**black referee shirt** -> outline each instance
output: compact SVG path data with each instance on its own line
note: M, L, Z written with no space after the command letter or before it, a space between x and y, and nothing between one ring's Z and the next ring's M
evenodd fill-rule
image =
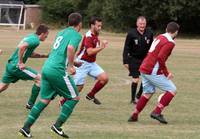
M153 40L153 33L151 29L150 28L146 28L144 33L142 34L139 33L136 28L134 28L129 31L126 38L125 43L123 54L123 64L129 64L129 60L130 62L131 58L133 58L141 60L143 60L148 52L149 49Z

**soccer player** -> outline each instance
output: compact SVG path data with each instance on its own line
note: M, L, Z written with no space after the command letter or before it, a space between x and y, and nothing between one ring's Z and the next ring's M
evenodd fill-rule
M146 55L147 54L152 42L153 42L153 34L151 29L146 27L147 22L145 17L143 16L139 16L137 19L136 24L137 28L134 28L129 31L126 38L124 47L123 56L123 63L125 67L129 70L129 76L132 76L131 93L131 99L130 103L132 103L136 104L135 96L138 100L139 99L142 93L142 83L141 83L139 91L136 96L137 87L139 82L140 71L139 73L139 68L142 62Z
M48 31L49 28L45 25L40 25L36 30L36 32L32 34L30 34L24 38L22 40L19 44L16 49L12 55L9 59L6 65L5 71L2 78L2 82L0 84L0 93L8 88L10 83L14 83L21 79L22 80L33 80L34 82L34 84L32 88L32 92L30 97L26 106L26 108L31 109L35 102L40 90L40 83L41 75L35 70L31 68L26 66L25 64L29 57L34 58L46 58L49 56L45 54L40 54L35 52L35 49L39 46L40 42L41 41L45 41L45 40L47 37L49 32Z
M85 35L82 42L79 53L77 55L78 59L82 62L82 65L81 66L77 68L76 73L74 76L74 80L76 85L77 85L79 92L83 89L85 83L85 79L87 75L96 79L96 82L94 86L90 92L86 95L86 97L88 100L92 100L95 104L100 105L101 103L95 96L98 91L99 91L107 84L108 80L108 76L104 70L96 63L96 58L97 54L105 48L107 47L108 43L106 40L103 40L100 45L99 34L100 33L102 26L102 22L101 18L97 17L91 17L90 21L89 22L90 29ZM65 102L65 99L63 99L60 101L61 105Z
M56 122L51 126L51 130L60 136L65 138L69 137L63 132L61 127L70 116L75 106L79 100L79 94L76 86L70 74L75 74L74 60L74 56L82 37L79 33L81 29L82 25L82 16L78 13L71 13L68 18L69 27L59 32L58 33L53 44L51 52L48 59L43 66L42 71L42 77L40 99L33 107L30 112L25 123L24 124L23 128L21 128L19 132L27 138L31 138L32 136L30 132L30 129L46 106L58 95L68 99L63 105L59 116ZM67 65L67 71L65 70Z
M166 29L166 33L160 35L155 38L149 50L148 54L142 63L140 67L141 77L142 77L143 89L143 94L139 100L136 106L134 111L128 121L130 122L134 122L138 120L138 116L154 93L155 93L155 89L156 87L164 91L164 95L163 95L153 111L150 115L150 117L159 121L160 123L167 124L167 122L164 117L161 113L166 106L168 106L171 101L175 95L176 91L176 87L172 81L171 80L173 76L171 72L169 72L166 66L166 62L172 51L175 45L175 43L174 39L177 35L178 34L179 26L176 22L170 22L169 24L168 22Z

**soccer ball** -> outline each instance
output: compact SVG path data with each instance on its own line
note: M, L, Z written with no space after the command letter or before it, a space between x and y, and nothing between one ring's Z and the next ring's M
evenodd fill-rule
M162 94L160 94L157 101L160 102L161 99L164 94L163 92Z

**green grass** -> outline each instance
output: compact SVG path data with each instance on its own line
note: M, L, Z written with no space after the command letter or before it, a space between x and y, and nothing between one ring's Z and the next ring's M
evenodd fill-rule
M109 41L109 47L101 52L98 56L97 63L101 65L105 71L109 74L110 80L108 84L97 96L104 103L100 106L97 106L86 100L85 96L94 83L93 80L88 78L84 89L81 94L81 98L80 102L75 109L71 117L63 127L64 131L66 131L72 139L131 139L135 138L140 139L200 139L200 111L199 107L200 101L199 93L200 87L199 83L200 71L200 66L199 62L200 58L200 40L178 39L177 44L168 62L168 66L170 70L175 76L173 80L177 87L178 93L168 108L164 112L166 118L170 123L167 125L162 125L150 118L149 115L156 103L158 94L155 95L141 114L137 123L127 123L127 120L133 110L133 106L129 104L130 96L130 86L131 78L127 76L129 74L122 64L122 52L124 43L125 35L108 33L104 32L101 38ZM15 84L12 84L6 91L1 94L0 101L0 139L8 139L23 138L18 135L18 130L23 124L27 116L28 112L25 108L25 105L30 94L32 83L31 81L20 81ZM58 139L60 138L51 133L50 127L57 117L59 112L58 102L60 98L56 98L41 115L32 128L32 133L35 139ZM1 39L0 48L4 50L4 52L0 57L0 75L4 74L3 73L6 61L13 51L22 37L32 31L21 31L1 30L0 41ZM48 37L47 41L41 44L37 51L43 53L48 53L52 42L56 33L56 30L50 32L50 36ZM39 71L40 72L44 59L32 59L26 64Z

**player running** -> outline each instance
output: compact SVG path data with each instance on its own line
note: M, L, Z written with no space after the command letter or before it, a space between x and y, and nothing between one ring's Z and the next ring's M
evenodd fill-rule
M51 126L51 130L60 136L65 138L69 137L62 131L61 127L70 116L75 106L79 100L79 94L76 86L70 74L75 74L74 60L74 56L82 37L79 32L82 26L82 16L78 13L73 13L69 15L68 20L69 27L59 32L56 37L50 54L42 69L42 77L40 99L33 107L30 112L25 123L24 124L23 128L21 128L19 132L23 135L28 138L32 137L30 130L31 126L35 123L40 114L51 101L58 95L63 97L67 99L63 105L59 116L55 123ZM66 65L67 67L67 73L66 70Z
M33 80L34 82L34 84L32 88L32 92L30 97L26 106L27 109L31 109L35 102L39 93L40 89L40 85L41 75L35 70L30 67L26 66L25 64L30 56L30 58L46 58L49 56L45 54L40 54L35 52L35 49L39 46L40 42L41 41L45 41L49 33L48 30L49 28L45 25L40 25L36 30L36 32L32 34L30 34L24 38L22 40L19 44L14 52L7 62L5 70L2 78L2 82L0 84L0 93L5 90L9 87L10 83L15 83L19 80Z
M108 43L106 40L105 40L100 43L99 36L102 26L102 22L101 18L97 17L91 17L90 21L89 22L90 29L85 35L83 39L79 53L77 54L78 60L78 61L82 62L82 65L81 66L77 68L76 73L74 76L74 81L77 86L80 93L83 88L85 83L85 79L88 75L93 78L96 79L96 82L94 86L91 90L86 96L86 99L91 100L96 104L99 105L102 103L94 96L107 84L108 80L108 76L106 72L96 63L96 58L97 54L107 47ZM65 99L63 99L60 101L61 105L65 102Z
M164 117L161 113L166 106L168 106L171 101L175 95L176 93L176 87L172 81L171 80L173 76L172 75L168 70L166 66L166 62L172 51L175 46L175 42L174 39L177 35L178 34L179 26L178 24L174 22L169 22L166 28L166 33L160 35L155 38L149 50L148 54L142 63L141 67L140 65L140 70L142 79L143 89L143 94L139 100L132 115L129 119L128 121L130 122L134 122L138 120L138 116L139 114L143 109L146 105L149 100L155 92L156 87L164 91L164 95L163 95L153 111L150 116L150 117L159 121L160 123L167 124L167 122Z

